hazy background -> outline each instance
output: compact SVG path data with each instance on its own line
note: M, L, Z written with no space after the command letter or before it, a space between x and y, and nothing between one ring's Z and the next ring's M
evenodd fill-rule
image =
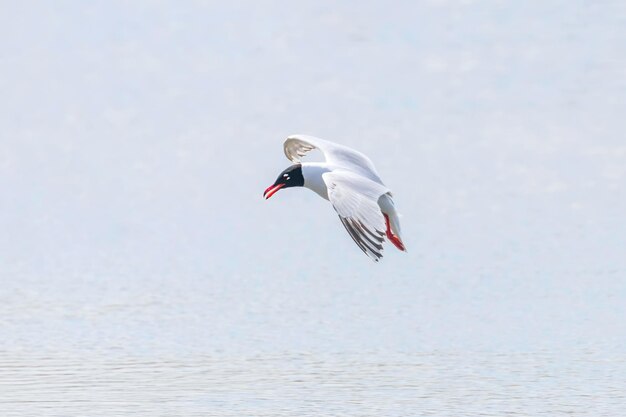
M112 409L128 415L430 415L520 414L624 415L626 368L626 6L623 1L418 1L378 2L270 1L138 1L0 1L0 402L8 415L111 415ZM286 190L266 203L261 193L287 165L281 142L291 133L307 133L349 145L369 155L397 199L408 255L388 246L384 260L375 265L352 243L329 204L308 190Z

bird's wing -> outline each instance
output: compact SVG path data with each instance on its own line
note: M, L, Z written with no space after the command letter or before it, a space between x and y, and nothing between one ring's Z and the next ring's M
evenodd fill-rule
M389 191L386 187L352 172L348 171L334 171L323 174L322 177L328 188L329 200L338 214L342 223L355 242L363 252L376 262L382 257L384 239L386 232L386 223L378 203L379 197Z
M284 151L287 158L295 163L301 163L300 158L313 149L317 149L322 152L327 163L352 171L382 185L382 181L370 159L361 153L348 147L308 135L292 135L287 138L284 144Z

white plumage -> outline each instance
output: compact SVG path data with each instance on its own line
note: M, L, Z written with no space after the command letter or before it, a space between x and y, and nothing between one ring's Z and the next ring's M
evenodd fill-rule
M385 237L401 250L406 251L400 236L399 219L392 198L391 191L385 186L370 159L356 150L329 141L306 135L292 135L287 138L284 144L284 151L287 158L302 168L303 186L312 190L331 202L347 231L362 251L375 261L379 260L382 256ZM302 163L300 158L313 149L318 149L324 155L325 161L321 163ZM296 185L282 184L279 178L276 183L265 192L271 191L267 199L282 187ZM288 179L289 175L282 175Z

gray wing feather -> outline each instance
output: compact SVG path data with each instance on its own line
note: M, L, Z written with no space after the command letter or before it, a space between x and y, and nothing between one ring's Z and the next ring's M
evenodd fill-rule
M341 167L356 173L382 185L383 183L372 162L367 156L351 148L318 138L306 135L292 135L287 138L284 144L284 151L287 158L295 163L300 163L302 157L312 150L317 149L322 152L327 163L331 164L337 167Z
M376 262L382 257L383 247L386 231L386 226L384 218L377 201L380 196L388 192L386 187L348 171L335 171L324 174L323 178L328 188L329 199L348 233L363 252Z

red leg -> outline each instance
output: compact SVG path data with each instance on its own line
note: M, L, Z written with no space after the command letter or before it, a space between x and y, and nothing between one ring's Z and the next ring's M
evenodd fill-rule
M388 214L383 213L386 223L386 235L390 242L391 241L399 250L404 251L406 251L405 247L403 243L399 237L394 234L391 230Z

